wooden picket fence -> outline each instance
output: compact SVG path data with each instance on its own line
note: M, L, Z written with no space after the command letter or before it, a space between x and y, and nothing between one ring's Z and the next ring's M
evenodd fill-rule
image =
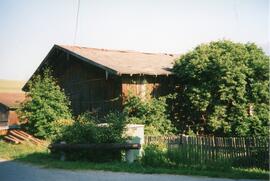
M220 164L229 164L234 167L251 168L260 168L269 170L269 137L227 137L193 136L179 135L177 136L171 136L167 137L159 136L145 136L145 144L164 144L167 146L169 154L168 154L171 159L179 164L190 165L206 165L213 164L211 165Z

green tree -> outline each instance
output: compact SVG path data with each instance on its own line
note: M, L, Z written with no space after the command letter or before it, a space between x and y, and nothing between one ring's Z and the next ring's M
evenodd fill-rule
M179 85L177 90L178 94L177 99L172 107L174 108L174 117L177 122L178 128L183 131L190 131L220 135L237 135L242 136L253 135L268 135L268 127L269 119L268 115L269 109L269 93L268 89L269 85L269 57L259 48L255 44L251 43L244 44L231 42L232 41L223 40L200 45L193 50L181 56L175 63L173 70L177 76Z
M25 120L26 122L24 125L27 131L28 131L36 136L44 138L50 138L56 131L54 127L55 123L53 122L65 119L71 119L72 115L69 107L70 103L68 99L65 95L56 81L52 76L49 68L47 68L41 74L37 75L30 81L28 85L29 90L26 94L26 101L23 102L18 112L20 120Z

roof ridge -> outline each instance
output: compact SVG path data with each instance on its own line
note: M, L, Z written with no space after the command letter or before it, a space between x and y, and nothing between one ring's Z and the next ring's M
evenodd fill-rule
M56 45L64 48L67 47L74 48L85 49L89 49L101 51L115 52L128 53L139 53L153 55L164 55L174 57L172 56L177 56L180 54L166 53L162 52L156 53L152 52L148 52L133 50L128 50L112 49L102 48L88 47L84 46L72 45L62 45L56 44Z

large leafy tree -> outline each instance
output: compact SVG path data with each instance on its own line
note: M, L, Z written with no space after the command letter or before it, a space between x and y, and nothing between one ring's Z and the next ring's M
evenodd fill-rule
M257 135L268 135L268 131L269 93L268 89L269 85L269 57L259 48L255 44L251 43L244 44L231 42L232 41L223 40L200 45L193 50L181 56L175 63L173 70L177 76L179 85L177 92L178 92L176 101L173 106L174 110L174 118L177 122L178 128L183 131L192 131L198 133L221 135L236 135L240 136Z
M45 138L50 138L55 130L54 126L54 122L65 119L71 119L72 115L69 107L70 103L68 99L57 83L55 79L52 77L50 69L46 68L41 74L37 75L30 81L28 85L29 90L26 94L27 97L25 102L22 103L21 107L18 111L19 116L21 120L26 120L25 127L29 132L37 136Z

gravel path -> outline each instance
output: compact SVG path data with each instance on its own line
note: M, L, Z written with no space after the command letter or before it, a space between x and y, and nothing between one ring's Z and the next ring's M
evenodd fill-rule
M0 160L0 181L48 181L107 181L233 181L233 179L207 178L209 177L182 176L178 175L156 174L138 174L117 172L99 171L74 171L55 169L48 169L26 164L13 161L8 161ZM248 181L247 179L242 181Z

